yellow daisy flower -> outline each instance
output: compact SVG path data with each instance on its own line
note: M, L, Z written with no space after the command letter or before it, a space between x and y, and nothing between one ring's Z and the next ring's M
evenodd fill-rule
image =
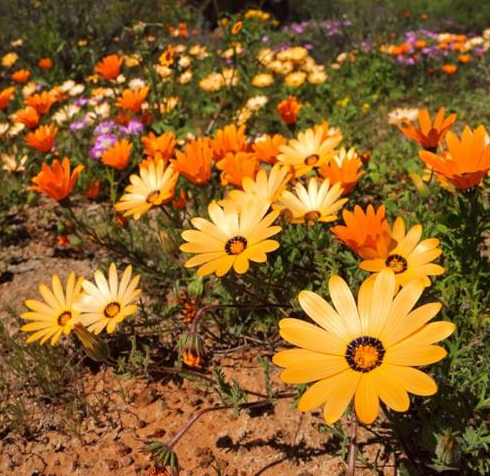
M428 276L434 276L444 273L444 269L442 266L432 263L443 251L438 247L439 243L438 239L432 238L421 241L422 229L422 225L415 225L406 234L404 220L399 216L395 221L391 234L392 238L396 241L397 245L384 256L374 259L365 260L360 263L360 268L372 272L379 272L386 268L391 268L395 274L397 286L404 286L414 279L422 279L425 286L430 286L431 282ZM378 246L378 251L387 248Z
M285 191L277 201L277 208L286 211L286 216L291 223L302 223L307 222L310 226L314 221L326 222L330 222L337 219L337 213L348 199L339 197L344 193L340 182L335 184L331 188L329 179L323 181L319 187L317 178L313 177L309 179L308 188L298 182L295 186L296 195L289 191Z
M446 349L432 344L449 336L456 329L453 323L443 321L428 323L441 309L440 303L429 303L412 310L423 291L425 285L419 280L413 281L395 296L396 282L394 272L385 268L376 278L365 281L360 288L357 303L345 281L338 276L331 276L329 283L330 294L335 309L314 292L302 291L299 295L300 306L319 326L296 319L284 319L280 321L280 334L287 341L300 348L281 351L272 358L275 364L285 368L280 378L288 383L300 384L316 381L302 396L298 405L299 411L311 411L326 402L323 414L327 423L332 424L340 418L353 398L356 414L361 421L367 424L372 423L378 415L380 399L393 410L403 412L409 410L409 393L426 396L436 393L438 387L430 376L413 367L429 365L446 357Z
M77 321L78 313L73 307L75 302L80 298L83 279L83 277L79 277L76 281L74 271L69 276L66 283L66 294L63 290L59 277L55 274L52 278L52 291L44 284L39 285L39 289L44 301L29 300L25 301L25 305L31 311L20 314L22 318L30 322L21 327L22 331L29 332L34 331L34 333L28 337L27 342L30 343L39 340L41 345L45 343L49 338L52 346L58 341L62 333L68 336Z
M98 269L94 275L96 285L89 281L85 280L82 285L85 292L82 296L79 302L74 305L74 309L80 312L79 321L91 332L98 335L105 327L108 333L114 332L117 325L124 320L124 318L135 313L137 309L136 304L131 304L141 294L141 289L137 289L140 276L138 275L131 279L132 267L128 266L123 273L121 281L119 282L116 266L113 262L109 268L109 279L107 280L103 273Z
M130 178L131 185L125 188L126 192L115 206L116 211L124 211L124 216L133 215L136 220L153 207L169 202L174 196L174 188L179 176L173 165L166 167L164 160L151 161L147 167L140 167L140 175L132 174Z
M229 201L221 208L218 204L213 202L207 207L211 221L198 217L192 219L191 224L199 230L187 230L182 233L182 237L188 242L180 246L181 251L198 254L185 263L186 267L200 266L197 271L198 276L204 276L215 272L217 276L223 276L233 267L237 273L242 274L249 269L249 260L262 263L267 261L266 253L276 250L279 246L279 242L267 239L281 230L280 226L270 226L280 213L275 211L266 215L270 203L262 203L252 196L246 200L240 212L234 203Z
M299 133L297 139L292 139L287 144L280 147L280 153L276 159L284 165L294 166L296 177L303 175L311 171L315 167L319 167L329 160L334 154L334 149L342 139L341 135L336 135L329 137L324 137L324 133L323 128L319 127L314 129L310 128L303 132Z
M245 177L242 181L242 186L243 190L233 190L229 192L228 196L237 206L241 211L245 202L249 196L256 196L260 202L271 204L280 196L292 175L288 168L279 164L275 164L267 175L267 170L260 169L256 176L255 180L250 177Z

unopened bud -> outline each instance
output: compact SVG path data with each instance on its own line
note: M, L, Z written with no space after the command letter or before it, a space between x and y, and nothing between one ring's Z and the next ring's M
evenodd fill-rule
M410 175L415 187L418 194L420 196L423 198L428 198L430 195L430 191L426 184L424 183L422 179L417 173L413 172Z
M204 361L204 348L203 344L202 339L197 332L190 332L183 335L180 341L180 353L182 362L190 367L195 368L199 368Z
M73 330L83 347L87 355L93 360L99 362L108 362L110 355L109 349L107 345L104 341L94 334L90 332L81 324L76 323Z
M174 253L177 249L175 242L174 242L168 233L165 229L161 229L159 232L159 236L161 245L164 252L168 254L170 254Z

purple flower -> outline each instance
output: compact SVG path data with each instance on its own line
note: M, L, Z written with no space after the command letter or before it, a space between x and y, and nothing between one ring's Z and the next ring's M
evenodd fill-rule
M113 145L117 140L117 136L114 134L102 134L97 137L94 145L91 150L90 154L93 159L100 159L100 158L105 150Z
M267 43L269 41L269 37L266 35L264 35L261 39L261 41Z
M84 117L83 119L77 120L71 123L69 127L70 130L73 131L77 131L85 129L87 127L88 123L85 119Z
M79 97L81 98L77 98L74 102L75 105L79 106L83 106L87 104L88 103L88 99L84 97Z
M97 135L101 135L108 134L113 131L115 127L115 123L112 121L106 121L99 124L99 125L95 127L94 132Z
M310 51L314 48L312 44L306 43L307 44L303 44L303 47L308 50Z
M118 129L122 135L138 135L142 133L144 129L144 126L142 122L136 119L132 119L128 124L126 127L122 126Z

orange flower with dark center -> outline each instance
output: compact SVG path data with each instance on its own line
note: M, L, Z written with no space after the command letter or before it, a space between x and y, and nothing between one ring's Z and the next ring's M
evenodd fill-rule
M438 146L442 141L445 135L449 130L456 119L456 114L451 114L445 118L444 117L445 108L440 108L433 122L431 120L427 109L421 109L418 116L419 124L419 128L414 127L411 122L407 122L406 126L400 125L399 128L403 134L421 145L424 149L429 150L436 151Z
M44 91L40 94L33 94L26 98L24 102L27 106L32 106L41 116L47 113L56 100L54 96L48 91Z
M471 60L471 56L468 54L463 54L458 57L458 61L463 64L466 64L470 62Z
M299 111L302 107L302 104L298 102L295 96L291 96L277 105L277 110L283 121L287 125L292 125L296 124L298 116Z
M216 167L222 171L221 176L221 182L223 186L230 184L242 190L242 182L245 177L255 178L259 167L259 163L256 157L252 153L244 152L238 152L236 153L228 153L225 158L216 163Z
M232 153L241 152L247 150L247 145L245 131L245 124L237 128L234 124L230 124L216 131L214 138L211 142L214 154L214 159L217 160L223 159L228 153Z
M343 190L343 195L350 193L359 179L363 174L364 172L358 170L362 165L362 161L357 157L346 157L340 162L334 159L328 162L318 169L319 174L325 179L329 179L331 184L340 183Z
M72 173L70 173L70 164L69 160L66 156L61 163L55 159L50 167L45 163L42 164L42 169L40 173L31 180L33 184L29 189L48 195L58 202L64 200L71 192L80 172L84 169L83 165L76 166Z
M173 154L176 141L176 136L171 132L167 132L159 136L155 136L154 132L150 132L147 136L142 137L141 141L142 141L144 148L143 152L147 155L156 159L160 159L167 161Z
M387 248L386 256L395 245L390 236L390 228L385 217L385 208L382 204L376 211L372 205L369 204L365 212L359 205L355 205L353 212L343 210L342 214L345 225L334 226L330 229L340 241L361 257L365 259L374 259L380 256L378 249L381 243L383 248Z
M0 110L5 110L8 105L14 95L15 89L14 87L9 87L2 90L0 90Z
M105 79L110 80L115 79L119 75L120 71L123 61L117 54L113 54L105 57L95 66L94 71L99 74L103 76Z
M194 184L201 185L207 182L211 176L211 166L213 158L213 151L208 138L199 138L186 144L185 149L185 154L179 151L175 151L176 160L171 160L174 164L175 169L180 173L188 180Z
M35 131L31 132L26 135L25 140L26 144L35 149L43 153L46 153L52 150L58 130L55 126L49 125L44 125L38 127Z
M142 105L148 95L149 89L148 87L144 87L133 90L127 89L123 91L121 96L117 99L117 106L123 109L131 110L134 113L138 113L141 111Z
M267 135L264 140L256 141L252 147L257 159L261 161L272 165L277 162L277 157L280 152L279 148L287 143L287 139L280 134L276 134L273 136Z
M30 76L30 71L28 70L22 69L24 70L19 70L12 73L11 78L14 82L20 83L24 83L27 82Z
M20 110L14 115L13 120L15 122L24 124L28 128L32 129L37 127L39 123L41 118L39 114L36 109L28 105L26 108Z
M419 155L425 164L429 165L433 170L441 179L445 179L458 189L470 189L478 185L490 169L490 145L488 142L488 135L485 126L481 125L477 128L473 132L469 126L465 127L460 141L455 134L448 132L446 136L446 142L448 151L442 151L441 155L428 151L420 151Z
M102 163L111 167L115 168L119 170L124 170L128 166L131 153L132 149L132 144L126 139L122 139L114 144L113 146L105 150L101 158Z
M49 58L43 58L38 62L38 66L42 69L48 70L51 69L52 65L52 60Z
M423 40L417 40L414 45L416 49L420 50L426 47L427 45L427 41Z
M446 75L450 76L453 75L457 72L458 67L454 64L445 64L442 66L442 70Z

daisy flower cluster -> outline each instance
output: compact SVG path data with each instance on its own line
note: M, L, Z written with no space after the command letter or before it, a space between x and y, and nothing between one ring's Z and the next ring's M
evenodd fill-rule
M102 271L97 270L94 275L95 283L81 277L77 278L74 272L70 273L64 287L57 274L52 277L51 289L43 283L39 287L39 291L44 301L32 300L27 300L24 305L30 310L21 314L21 318L29 322L20 329L31 333L26 342L34 342L39 340L42 345L48 341L54 346L62 335L68 335L81 326L90 332L98 336L104 329L109 333L113 333L122 321L136 312L137 308L135 303L142 290L138 288L139 276L132 277L132 266L127 266L119 280L116 264L111 263L107 278Z
M445 32L440 33L422 29L420 30L406 32L402 42L398 44L385 44L380 47L380 51L393 57L396 62L405 66L412 66L419 63L425 64L427 73L432 74L438 70L449 76L455 74L460 67L480 59L490 47L490 29L484 30L481 35L468 35Z

